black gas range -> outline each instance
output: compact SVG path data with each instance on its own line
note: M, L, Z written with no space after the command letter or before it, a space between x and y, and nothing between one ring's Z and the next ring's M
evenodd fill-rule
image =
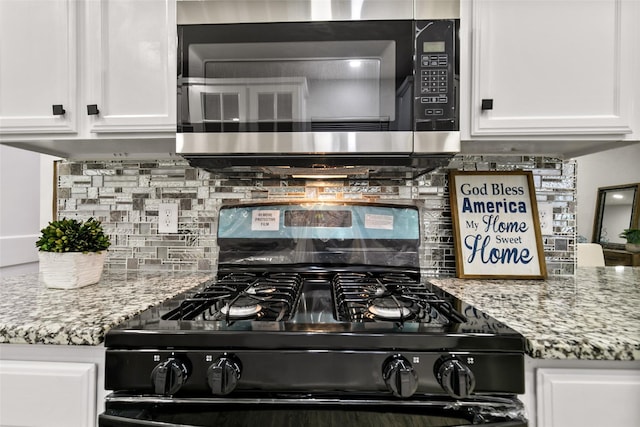
M230 206L221 208L218 231L220 265L214 277L201 285L143 313L107 333L105 388L114 391L107 399L105 412L100 418L100 426L131 425L252 425L257 420L268 425L280 425L277 418L285 414L307 425L327 425L328 419L348 425L364 425L384 415L393 419L393 425L441 426L474 424L526 426L522 406L515 396L524 392L524 340L517 332L430 284L419 274L418 251L420 238L419 211L414 206L352 203L317 204L259 204Z

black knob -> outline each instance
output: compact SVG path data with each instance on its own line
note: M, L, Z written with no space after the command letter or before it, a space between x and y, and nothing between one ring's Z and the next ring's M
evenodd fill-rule
M409 397L413 395L417 389L418 385L418 376L409 361L400 355L395 355L386 361L383 367L383 378L389 390L397 397Z
M214 395L224 395L228 394L234 390L240 378L242 367L240 362L235 356L225 354L214 361L214 363L208 368L207 375L208 383Z
M481 104L481 109L484 110L492 110L493 108L493 99L482 99Z
M475 377L472 371L465 365L457 359L448 359L443 361L437 370L436 377L442 387L451 397L458 398L466 398L472 393L475 387Z
M186 365L180 361L174 358L171 358L157 365L152 371L151 378L155 393L163 395L173 395L179 390L186 381L189 373Z
M92 105L87 105L87 114L90 115L98 115L99 113L99 111L96 104L90 104Z
M63 106L64 105L52 105L53 115L63 115L67 112L66 111Z

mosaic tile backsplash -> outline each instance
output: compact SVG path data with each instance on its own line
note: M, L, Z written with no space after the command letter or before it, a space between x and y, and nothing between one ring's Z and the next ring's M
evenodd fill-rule
M547 270L550 276L574 275L575 269L576 219L576 162L545 157L525 156L455 156L446 168L440 168L414 179L406 173L389 173L382 178L332 180L323 182L300 179L275 179L256 172L216 174L192 167L182 160L156 161L60 162L57 166L58 178L57 198L58 218L99 218L112 241L105 267L110 270L139 270L152 271L165 270L214 271L217 263L216 220L220 204L248 200L269 201L311 198L319 200L407 201L419 205L423 221L423 241L421 247L421 264L426 275L449 277L455 276L455 256L447 180L448 169L491 171L496 170L529 170L533 172L539 207L546 206L551 213L552 234L543 234ZM178 234L158 233L158 207L160 203L177 203L179 213Z

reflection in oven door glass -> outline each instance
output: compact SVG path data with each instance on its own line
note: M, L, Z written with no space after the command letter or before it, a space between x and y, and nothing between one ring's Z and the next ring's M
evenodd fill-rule
M231 405L220 411L192 408L181 408L179 412L173 413L174 408L154 408L150 410L130 410L108 411L109 415L133 419L175 424L182 426L205 427L224 427L257 426L263 427L336 426L363 427L439 427L471 425L471 421L452 410L448 413L444 409L438 413L426 415L410 409L400 409L396 407L387 409L343 409L338 406L334 407L311 407L305 408L284 406L272 409L267 409L257 406L249 408L242 406L235 407ZM101 423L101 427L109 427L107 424Z

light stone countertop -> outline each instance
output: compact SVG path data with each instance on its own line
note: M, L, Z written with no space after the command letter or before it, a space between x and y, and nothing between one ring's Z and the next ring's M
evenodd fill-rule
M527 354L534 358L545 359L640 360L640 267L579 267L574 277L558 277L543 281L531 280L454 279L429 279L432 283L507 325L525 337Z
M198 285L211 277L211 274L187 272L183 273L138 273L134 272L110 273L105 272L99 283L81 288L68 290L48 289L39 280L38 273L3 278L0 282L0 343L78 345L98 345L103 342L106 332L119 323L161 302Z
M622 267L579 268L575 277L551 278L545 281L527 280L476 280L451 278L429 279L434 284L490 315L523 335L526 341L527 352L531 357L543 359L628 360L640 360L640 268ZM37 273L2 279L0 283L0 343L83 345L101 345L107 331L119 323L210 278L212 274L198 273L128 273L104 273L100 283L75 290L61 290L49 289L39 282Z

